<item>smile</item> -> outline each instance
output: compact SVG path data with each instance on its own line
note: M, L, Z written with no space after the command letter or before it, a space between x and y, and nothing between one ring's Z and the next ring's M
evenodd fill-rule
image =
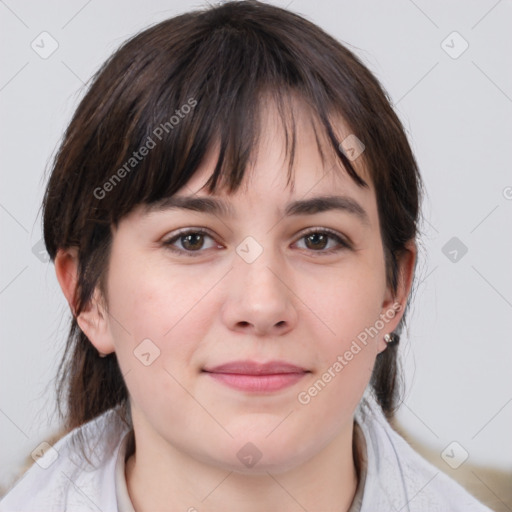
M252 375L232 374L218 373L207 373L215 380L233 388L245 391L256 392L264 392L277 391L290 386L299 381L306 373L259 375L258 376Z
M236 361L234 362L220 365L203 371L216 381L235 389L248 392L274 392L292 386L302 379L310 371L295 365L280 361L274 361L264 364L251 361Z

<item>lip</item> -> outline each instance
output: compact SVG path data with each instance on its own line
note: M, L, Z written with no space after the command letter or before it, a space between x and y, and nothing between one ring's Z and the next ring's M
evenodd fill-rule
M254 361L247 360L243 361L235 361L209 368L202 369L204 372L217 381L228 386L239 390L253 392L271 392L280 390L293 385L303 378L309 371L301 367L282 361L272 361L265 363L261 363Z

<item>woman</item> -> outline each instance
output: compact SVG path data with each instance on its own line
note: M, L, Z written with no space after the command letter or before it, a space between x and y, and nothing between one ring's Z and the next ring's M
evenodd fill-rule
M458 485L418 456L388 424L397 405L397 349L414 275L421 182L417 167L402 127L377 80L352 53L313 24L289 11L254 1L227 4L178 16L153 26L125 43L100 69L72 120L55 161L44 199L44 240L73 317L58 383L68 434L45 452L0 504L0 510L155 510L290 511L487 510Z

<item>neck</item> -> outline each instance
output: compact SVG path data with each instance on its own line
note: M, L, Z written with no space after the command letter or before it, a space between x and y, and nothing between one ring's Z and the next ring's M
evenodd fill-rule
M345 429L318 453L306 462L285 472L280 472L248 475L205 464L176 449L160 438L161 443L145 443L137 441L138 449L127 458L125 473L128 491L136 512L147 512L155 510L175 510L208 512L222 510L226 512L265 512L269 510L279 510L283 512L301 512L305 510L348 511L356 490L358 478L353 453L354 425L350 422Z

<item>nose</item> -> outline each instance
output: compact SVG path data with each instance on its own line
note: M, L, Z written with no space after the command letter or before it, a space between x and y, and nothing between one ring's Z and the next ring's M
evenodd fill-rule
M249 263L242 258L236 258L233 269L230 273L227 297L223 306L222 317L225 324L230 330L251 334L255 336L278 336L283 335L293 329L296 324L298 316L296 307L297 297L287 280L287 274L279 264L277 257L273 257L272 251L265 249L256 260Z

